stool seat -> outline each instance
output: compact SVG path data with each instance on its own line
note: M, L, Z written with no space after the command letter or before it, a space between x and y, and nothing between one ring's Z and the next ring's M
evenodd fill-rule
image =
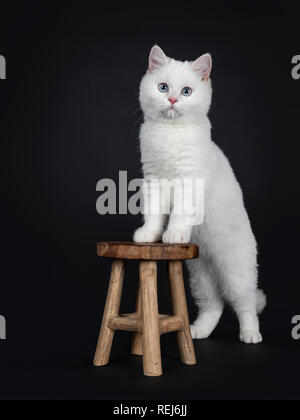
M97 254L99 257L103 257L116 259L139 260L180 260L193 259L199 257L199 249L197 245L193 244L175 244L153 243L116 242L102 242L98 243Z

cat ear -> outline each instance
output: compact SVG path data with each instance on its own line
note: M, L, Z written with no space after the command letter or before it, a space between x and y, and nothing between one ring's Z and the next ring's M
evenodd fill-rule
M163 51L158 45L155 45L151 50L149 57L149 70L150 72L154 70L158 69L168 63L168 58Z
M196 72L204 81L208 81L212 68L212 58L210 54L204 54L192 63L192 67Z

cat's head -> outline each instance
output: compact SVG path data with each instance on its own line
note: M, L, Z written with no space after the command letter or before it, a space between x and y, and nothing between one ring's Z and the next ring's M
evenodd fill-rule
M167 120L171 121L182 120L193 121L202 116L207 114L211 103L212 91L210 77L212 66L212 60L209 54L203 55L193 62L183 62L168 58L159 46L154 46L151 51L149 57L149 68L141 83L140 90L140 101L145 117L155 120Z

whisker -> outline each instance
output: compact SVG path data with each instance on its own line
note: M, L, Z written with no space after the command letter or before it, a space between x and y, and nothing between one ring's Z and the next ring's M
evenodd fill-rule
M134 110L132 114L133 118L138 112L143 112L141 108L136 109L135 112Z
M134 135L134 132L140 122L143 121L143 117L144 119L143 113L142 115L138 117L136 121L134 122L132 127L131 130L131 135Z

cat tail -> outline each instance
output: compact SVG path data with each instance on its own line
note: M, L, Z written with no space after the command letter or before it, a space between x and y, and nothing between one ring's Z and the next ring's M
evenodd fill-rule
M262 289L257 289L257 313L258 315L262 313L265 308L267 304L267 298L265 294Z

